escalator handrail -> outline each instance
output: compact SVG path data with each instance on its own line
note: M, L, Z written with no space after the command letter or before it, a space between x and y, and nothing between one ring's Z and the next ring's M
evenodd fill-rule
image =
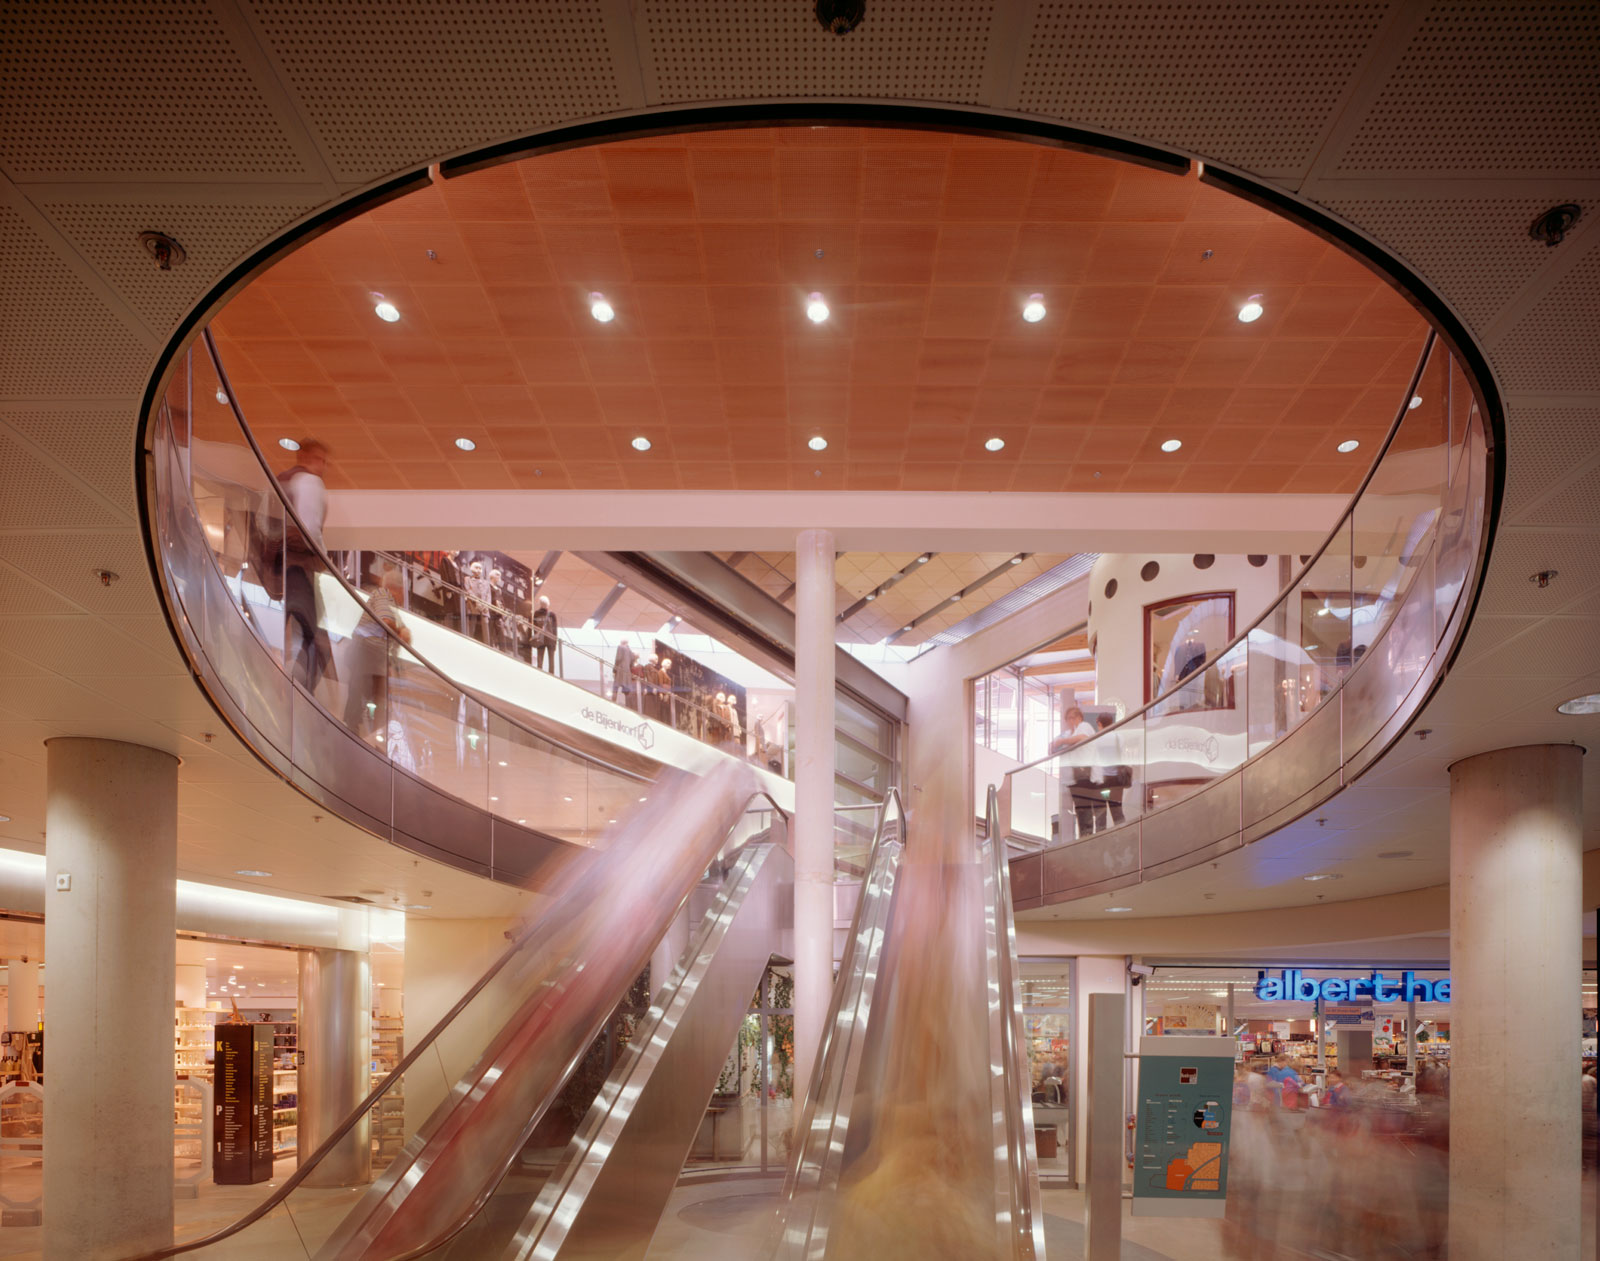
M137 1256L133 1261L159 1261L223 1241L265 1217L302 1184L307 1176L350 1132L394 1084L398 1082L455 1019L520 952L541 925L541 921L535 917L515 931L508 946L483 974L398 1063L344 1119L271 1196L234 1222L201 1238ZM752 804L764 799L778 816L788 822L793 817L764 790L756 790L740 806L739 817L744 818Z
M1435 346L1442 346L1435 331L1430 329L1395 417L1363 478L1338 518L1320 544L1292 574L1288 582L1267 605L1262 613L1222 647L1208 655L1202 663L1165 691L1069 750L1054 751L1006 772L1006 779L1054 761L1067 753L1087 749L1098 741L1119 732L1192 684L1194 678L1216 666L1265 623L1296 590L1321 559L1356 512L1364 493L1376 474L1408 415L1408 403L1415 396ZM1327 694L1332 697L1343 685L1343 679Z
M532 739L554 747L605 770L639 782L648 782L648 778L635 771L611 763L591 752L579 749L547 733L535 731L500 709L485 696L451 678L400 637L394 629L368 613L366 597L347 580L321 547L316 544L289 499L242 413L237 397L217 349L211 330L207 326L201 337L227 400L227 407L265 475L267 484L286 516L326 570L357 603L366 617L391 641L391 654L398 648L408 657L420 663L446 686L470 697L486 711Z

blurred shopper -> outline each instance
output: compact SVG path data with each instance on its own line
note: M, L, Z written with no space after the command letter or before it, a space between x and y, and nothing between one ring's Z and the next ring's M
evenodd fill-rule
M1098 790L1092 786L1089 767L1063 766L1058 762L1060 804L1059 823L1060 840L1072 840L1069 828L1069 817L1076 820L1076 835L1080 838L1090 836L1094 829L1094 814L1099 801ZM1082 710L1074 704L1064 712L1061 733L1051 742L1050 753L1059 755L1093 738L1095 731L1085 720Z
M322 566L317 554L323 550L323 528L327 509L326 474L327 448L321 441L307 438L300 443L298 463L278 476L280 485L303 529L292 521L285 523L285 610L291 625L298 630L298 647L291 654L290 636L286 635L285 654L291 674L307 691L314 692L332 659L327 633L322 627L321 607L315 579Z
M456 552L441 552L439 562L439 575L442 589L440 595L443 606L443 625L459 634L465 631L464 580Z
M475 560L470 563L465 579L467 621L468 633L480 643L489 644L490 626L489 622L492 594L490 580L484 569L482 560Z
M490 570L490 644L499 651L515 654L515 636L511 625L507 602L508 598L502 570L496 566Z
M403 643L410 644L411 632L403 624L398 606L402 592L399 571L392 563L380 560L377 583L367 589L367 608L351 636L344 726L364 740L370 740L376 732L387 732L390 722L386 710L388 681L394 641L386 631L391 632Z
M1130 768L1125 764L1120 733L1100 737L1100 753L1091 777L1097 776L1101 801L1097 807L1097 829L1122 825L1125 821L1122 790L1131 784ZM1114 717L1110 714L1100 714L1096 725L1101 733L1114 726Z
M536 667L549 672L554 672L556 664L556 652L559 630L558 616L551 610L549 597L541 595L532 618L532 629L534 660Z
M1594 1167L1597 1162L1597 1144L1600 1140L1600 1116L1597 1112L1597 1091L1600 1087L1595 1063L1591 1062L1585 1066L1580 1080L1581 1094L1581 1121L1583 1141L1583 1166L1586 1170Z
M613 662L613 699L617 704L637 709L637 693L634 676L635 654L630 642L624 637L619 644Z

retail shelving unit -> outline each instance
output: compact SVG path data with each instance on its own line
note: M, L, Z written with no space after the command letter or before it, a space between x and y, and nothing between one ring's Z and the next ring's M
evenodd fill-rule
M379 1102L374 1112L371 1131L372 1136L374 1171L381 1170L399 1153L404 1141L404 1083L400 1080ZM372 1024L372 1062L371 1085L375 1086L398 1065L403 1053L403 1018L399 1016L384 1016L374 1014Z
M209 1081L213 1075L210 1059L214 1054L215 1044L214 1026L217 1013L208 1009L189 1007L180 1003L175 1006L175 1076L179 1078L196 1077Z
M297 1150L298 1080L298 1069L280 1067L273 1070L273 1153L274 1159L295 1154Z

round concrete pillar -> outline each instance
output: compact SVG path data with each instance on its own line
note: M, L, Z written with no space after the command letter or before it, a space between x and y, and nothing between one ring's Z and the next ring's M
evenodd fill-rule
M44 1255L48 1261L124 1257L169 1245L173 1235L173 1122L177 759L159 750L101 739L60 738L47 741L46 888L45 939L49 973L45 1001L45 1120L48 1142L44 1171Z
M834 537L827 530L806 530L797 537L795 610L796 810L792 831L795 874L794 937L794 1076L796 1104L802 1105L822 1039L833 981L833 889L835 734L835 637L836 591ZM802 1109L797 1106L794 1115L798 1124Z
M1581 1169L1579 1095L1582 916L1582 749L1569 744L1509 748L1468 758L1451 766L1451 994L1449 1237L1450 1261L1566 1261L1579 1255Z
M371 1029L370 1004L370 963L367 954L347 950L315 949L300 952L298 1045L303 1057L298 1076L297 1157L302 1164L370 1091ZM371 1181L370 1123L365 1116L305 1180L308 1186L353 1186Z

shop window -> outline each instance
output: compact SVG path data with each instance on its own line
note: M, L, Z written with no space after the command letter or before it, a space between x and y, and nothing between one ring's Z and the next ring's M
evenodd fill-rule
M1214 663L1202 670L1207 660L1234 638L1234 596L1230 593L1206 593L1145 605L1145 657L1147 665L1144 698L1146 702L1175 688L1179 690L1162 706L1163 714L1234 708L1233 680Z

